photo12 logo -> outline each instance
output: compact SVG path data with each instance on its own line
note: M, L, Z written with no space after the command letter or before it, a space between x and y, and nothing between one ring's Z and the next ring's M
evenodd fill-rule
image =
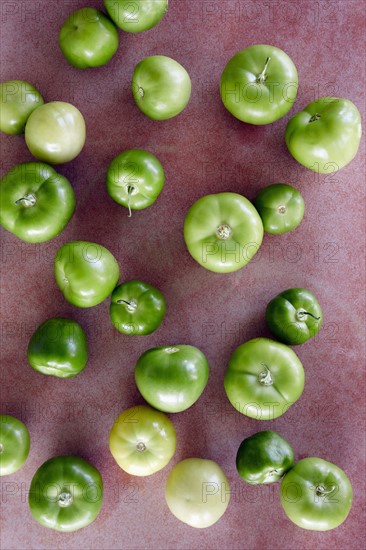
M339 12L339 2L331 0L313 0L304 4L300 4L296 1L286 0L273 1L263 0L203 0L201 13L202 23L213 24L230 22L238 25L246 23L255 24L260 24L277 22L278 23L285 22L289 24L294 24L319 25L319 23L333 25L338 22Z
M239 104L241 100L250 103L257 103L263 99L270 104L274 103L277 99L280 91L284 101L293 104L297 96L298 84L297 82L288 82L283 85L279 82L275 82L266 80L266 92L254 82L248 82L244 84L240 82L235 82L234 86L230 86L225 82L221 84L221 96L224 102L225 103L229 98L233 102ZM282 86L281 90L277 89Z
M212 481L202 482L202 503L210 503L210 499L220 494L220 499L222 503L228 502L231 499L238 503L256 503L260 501L272 503L275 501L275 489L274 484L252 484L241 482L237 482L229 484L225 482L218 483Z
M222 240L220 241L214 240L211 242L202 242L202 264L207 264L209 256L215 256L219 253L221 264L232 263L239 263L243 260L249 262L259 249L260 245L254 242L250 242L243 245L235 241L228 241Z

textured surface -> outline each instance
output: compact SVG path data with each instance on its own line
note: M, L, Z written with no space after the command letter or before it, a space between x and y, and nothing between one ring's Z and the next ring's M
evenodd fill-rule
M364 547L365 442L364 311L364 197L365 185L364 144L353 162L333 176L318 176L297 164L285 149L284 130L289 116L320 95L337 95L353 100L365 117L365 76L363 63L365 2L355 1L318 1L171 0L168 14L158 27L141 35L120 34L119 51L107 67L83 72L68 66L57 46L58 29L72 10L87 5L102 8L102 1L1 0L2 33L1 80L24 79L38 86L46 101L59 100L73 102L83 113L87 126L87 144L78 158L58 170L70 179L76 192L77 210L67 229L56 240L40 245L27 245L1 229L2 380L1 395L3 412L16 415L28 425L32 442L28 462L19 472L1 480L1 549L96 548L222 549L359 548ZM108 449L108 434L115 418L123 409L143 402L134 384L133 371L138 355L153 345L188 343L200 347L207 355L212 370L206 390L192 409L170 416L177 429L177 451L170 465L150 478L136 479L120 471ZM261 423L238 414L224 394L223 375L233 348L254 336L268 336L264 318L266 304L277 293L294 285L311 289L319 299L324 313L324 326L316 338L295 349L306 368L306 388L300 400L280 419ZM303 192L307 209L302 224L291 234L275 236L266 235L259 255L241 271L219 276L203 269L189 257L182 238L183 219L192 202L208 192L234 191L252 199L261 187L273 182L289 182ZM354 505L346 522L336 530L324 534L303 531L286 519L279 502L279 486L256 488L245 485L236 474L235 455L242 438L270 426L292 443L296 459L317 455L346 469L355 490ZM121 281L137 277L161 288L168 305L166 320L157 332L147 337L133 338L117 333L109 319L109 300L86 311L69 305L58 290L53 275L53 256L60 245L75 238L99 242L114 252L121 266ZM300 90L295 106L284 118L269 126L252 127L235 120L222 106L217 85L227 60L239 50L255 43L270 43L286 50L298 67ZM93 525L75 534L62 535L43 528L32 519L26 500L31 479L38 466L54 455L71 453L89 460L101 471L105 485L105 499L101 514ZM171 516L164 499L165 478L175 462L193 456L217 460L229 478L233 494L225 515L215 526L200 532L186 526ZM166 54L184 65L193 80L192 98L186 110L177 118L163 122L148 121L134 104L129 84L135 64L147 55ZM25 355L30 335L48 316L70 316L86 328L91 356L86 369L76 379L60 380L40 375L28 366ZM166 171L166 185L155 205L128 218L126 210L108 198L105 185L107 166L117 154L131 147L146 148L158 156ZM32 160L22 136L1 136L2 174L18 162Z

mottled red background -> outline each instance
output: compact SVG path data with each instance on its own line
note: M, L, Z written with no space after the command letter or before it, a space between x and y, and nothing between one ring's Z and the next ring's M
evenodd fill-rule
M319 96L334 95L351 99L365 115L364 1L171 0L168 14L158 27L144 34L131 35L120 32L120 48L111 63L99 69L81 71L68 66L57 45L58 29L71 11L87 5L102 9L102 0L1 1L2 54L1 80L24 79L38 86L46 101L65 100L78 106L87 123L87 144L78 158L58 170L72 181L77 197L76 213L65 231L51 242L32 246L1 230L2 380L1 392L2 412L16 415L29 425L32 444L28 461L20 471L1 480L2 549L96 548L221 549L361 548L365 542L364 514L365 478L365 378L364 209L365 182L364 143L352 163L333 176L316 175L297 164L286 150L283 131L290 116ZM150 478L132 478L119 469L108 450L108 435L115 416L125 408L143 402L134 385L133 368L140 354L150 346L188 342L201 348L210 360L210 380L201 398L190 410L171 416L179 437L175 457L165 469ZM275 294L294 285L309 288L318 296L324 310L324 325L318 337L295 349L307 371L304 395L286 415L274 421L262 422L246 418L233 410L224 393L223 375L232 350L249 338L269 335L264 320L265 305ZM266 235L259 255L241 271L224 276L206 271L190 258L182 237L183 220L188 207L203 194L234 190L252 199L261 187L278 181L294 184L306 199L306 214L299 229L282 237ZM354 487L354 505L347 521L335 531L320 533L303 531L286 519L279 501L279 485L260 489L243 484L235 471L235 454L243 438L270 426L291 441L297 459L316 455L344 467ZM53 275L53 258L60 244L73 239L93 240L111 249L121 266L121 281L137 277L161 288L168 302L166 321L157 332L147 337L127 337L116 332L109 320L109 301L85 311L69 305L58 290ZM272 125L256 127L240 123L225 110L219 98L219 79L226 62L239 50L256 43L270 43L286 50L298 68L300 87L295 106L289 114ZM55 455L75 453L90 461L101 471L106 486L102 512L94 524L74 534L58 534L35 523L27 506L27 492L34 472L46 460ZM185 457L205 457L218 461L228 476L233 493L227 512L215 526L201 531L186 526L169 513L164 497L165 480L173 465ZM164 122L150 121L135 107L129 87L135 63L152 54L170 55L185 66L193 81L191 102L180 116ZM89 338L90 360L84 372L73 380L61 380L35 373L26 362L26 350L30 335L45 318L58 315L69 316L83 324ZM106 193L105 174L111 160L126 148L146 148L158 156L166 170L166 185L155 205L128 218L126 209L113 202ZM17 163L32 160L22 136L1 136L2 174Z

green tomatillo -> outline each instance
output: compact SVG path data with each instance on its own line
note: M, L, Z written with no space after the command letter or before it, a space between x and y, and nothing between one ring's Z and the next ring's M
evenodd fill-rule
M156 26L164 16L168 8L168 0L104 0L104 5L109 15L116 25L126 32L137 33L148 30Z
M263 238L263 224L257 211L250 201L238 194L226 192L214 195L206 195L193 204L186 216L184 224L184 237L189 253L199 264L211 271L222 273L232 272L240 269L248 263L259 249Z
M164 346L150 349L141 355L137 362L135 369L135 379L137 387L144 398L149 404L159 410L166 412L180 412L185 410L195 403L202 393L207 383L209 374L209 367L206 357L198 348L188 345L178 345L174 346Z
M343 470L334 464L320 458L311 457L300 460L284 477L281 484L281 503L288 518L298 526L304 529L318 531L326 531L336 528L344 522L351 510L353 495L352 486L347 476Z
M70 378L76 376L85 368L88 357L87 342L85 334L79 323L67 318L57 317L48 319L37 328L30 340L27 353L29 362L32 368L43 374L55 376L61 378Z
M42 105L44 101L39 91L31 84L25 81L19 80L13 80L0 83L0 131L10 135L15 135L23 133L27 121L31 113L38 107Z
M191 93L191 81L188 73L185 68L176 61L168 57L159 55L147 57L138 63L135 68L132 79L132 91L136 104L143 113L150 118L156 120L165 120L173 117L179 114L185 108L189 101Z
M141 476L152 475L166 466L174 454L176 447L176 432L174 426L165 414L146 406L142 405L127 409L118 416L113 425L109 439L110 451L119 466L130 475Z
M93 67L98 67L106 64L113 56L117 50L119 41L116 26L102 12L94 8L86 7L73 12L64 23L59 32L59 45L62 52L69 63L75 67L82 69Z
M244 122L256 125L269 124L284 116L291 108L296 98L298 87L298 76L296 68L289 56L279 48L269 45L254 45L240 51L229 60L221 76L220 91L222 101L228 111L238 119Z
M362 134L361 117L360 112L351 100L332 97L322 97L309 104L300 112L294 115L287 124L285 135L285 140L288 148L293 157L302 165L318 173L332 173L347 165L354 158L357 153Z
M29 432L25 424L13 416L7 415L0 415L0 476L10 475L19 470L25 462L28 456L30 448L30 437Z
M262 189L257 195L253 202L262 220L265 232L273 234L282 234L293 230L300 224L303 218L305 209L304 199L298 190L287 184L278 183L270 185Z
M89 525L96 519L101 509L103 497L103 484L101 476L98 470L88 462L79 457L71 456L58 456L47 461L37 470L32 480L29 492L29 504L32 515L42 526L63 532L73 532Z
M130 335L145 335L150 334L158 328L164 319L166 308L166 303L164 297L160 291L149 284L145 282L137 280L130 280L116 287L112 294L110 309L110 315L112 322L116 329L125 334Z
M47 241L58 235L66 226L73 214L75 207L75 196L72 186L64 176L56 172L54 168L46 164L38 162L30 162L17 165L8 172L0 181L0 222L3 227L24 241L34 243Z
M291 446L286 439L285 439L272 429L258 432L243 440L237 452L236 461L236 465L238 473L247 483L258 484L264 484L276 482L293 466L294 460L294 454Z
M80 111L74 106L68 103L60 101L54 101L43 105L34 110L28 118L25 129L25 138L27 146L33 156L40 160L54 164L60 164L68 162L72 160L80 153L84 146L86 137L86 131L84 118Z
M151 153L144 150L133 149L125 151L114 158L108 169L107 176L107 190L112 199L129 209L129 214L131 217L131 210L141 210L153 204L162 190L164 185L165 177L164 171L162 166L158 159Z
M313 293L306 289L302 288L292 288L282 292L272 299L267 306L266 311L266 320L270 330L275 337L286 344L293 345L301 344L305 342L316 335L321 328L323 316L321 307Z
M276 418L284 414L299 398L303 392L305 377L304 370L301 362L292 349L281 343L265 338L256 338L241 345L232 354L225 374L224 385L228 399L237 411L247 416L260 420L268 420Z
M57 284L67 301L76 306L83 308L95 306L103 301L112 293L119 279L119 269L118 264L115 258L106 248L99 244L85 241L73 241L64 244L58 251L55 258L55 276Z

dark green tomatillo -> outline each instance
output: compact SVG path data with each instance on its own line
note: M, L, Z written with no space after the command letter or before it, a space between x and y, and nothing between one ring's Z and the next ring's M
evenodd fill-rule
M87 526L95 520L101 509L103 497L103 484L101 476L97 469L89 463L81 458L73 456L59 456L46 461L36 472L32 480L29 493L29 504L32 515L42 526L63 532L72 532Z
M69 378L77 375L85 368L88 356L86 336L81 326L77 322L67 318L58 317L49 319L39 326L31 338L28 347L28 360L33 369L47 375L52 375L61 378Z
M123 152L115 157L108 168L107 179L107 191L113 200L129 209L131 217L131 210L140 210L146 208L155 202L164 185L165 177L163 168L159 160L151 153L145 150L131 149Z
M253 202L262 220L265 232L273 234L282 234L291 231L297 227L303 219L305 208L304 200L300 192L293 187L287 184L278 183L270 185L262 189L257 195Z
M317 334L320 329L322 322L322 310L315 296L310 291L303 288L292 288L281 293L271 300L268 305L266 311L266 319L270 330L275 337L287 344L293 345L302 344Z
M284 438L274 431L270 430L267 430L258 432L243 440L238 450L236 458L236 465L238 473L246 482L256 484L264 484L274 482L278 480L293 466L294 458L294 454L291 445Z
M133 280L124 283L115 288L112 294L110 309L110 315L112 322L116 329L123 333L131 335L146 335L151 333L159 327L164 318L166 309L166 305L164 297L160 291L149 284L138 280Z

